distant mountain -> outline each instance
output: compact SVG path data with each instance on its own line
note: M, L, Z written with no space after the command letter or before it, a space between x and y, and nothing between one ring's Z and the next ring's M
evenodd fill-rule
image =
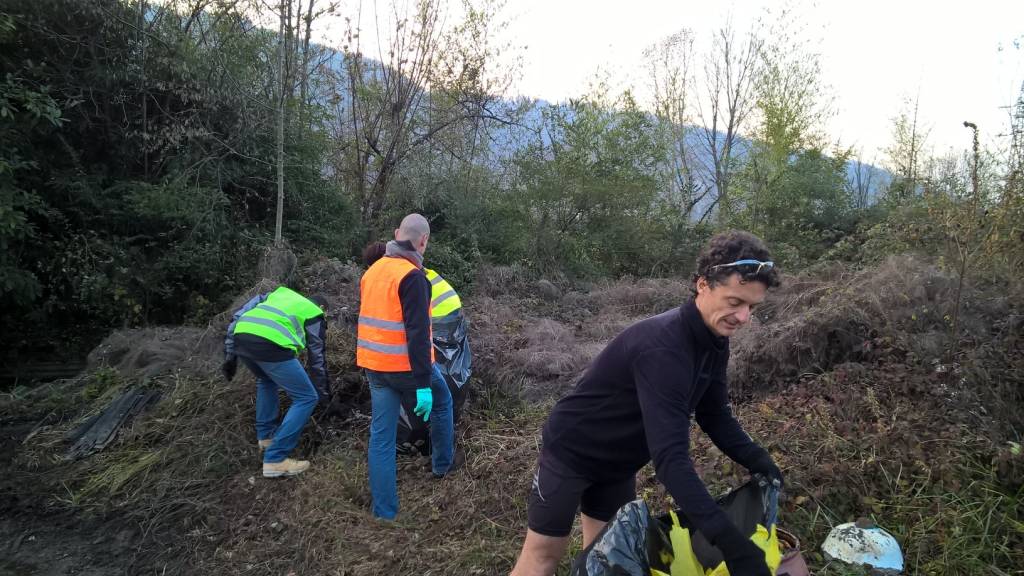
M490 141L491 152L502 158L510 158L519 150L528 145L539 142L545 145L550 144L550 135L540 128L543 124L543 114L546 109L561 105L539 99L535 100L523 98L501 100L499 106L506 107L515 107L525 102L529 104L521 120L521 125L508 127ZM851 159L846 166L846 178L852 189L863 189L867 203L874 203L893 177L886 169ZM703 129L699 126L691 126L687 133L687 144L694 155L691 159L692 165L712 165L711 159L704 140ZM340 53L334 52L327 65L334 73L344 73L344 60ZM752 140L739 137L733 146L740 158L751 148ZM379 61L367 58L364 62L367 70L373 70L383 65ZM702 214L712 198L696 206L695 213ZM724 141L725 135L717 132L719 142ZM339 94L345 104L346 94Z

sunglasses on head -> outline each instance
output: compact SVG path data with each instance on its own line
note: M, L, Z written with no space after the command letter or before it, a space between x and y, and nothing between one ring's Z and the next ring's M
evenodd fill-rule
M763 270L771 270L774 266L773 261L761 261L754 259L743 259L731 263L712 266L711 270L722 268L732 267L736 268L738 272L745 276L750 275L757 275Z

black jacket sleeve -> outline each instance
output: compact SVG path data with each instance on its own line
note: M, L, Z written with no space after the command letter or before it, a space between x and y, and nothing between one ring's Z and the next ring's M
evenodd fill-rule
M666 488L687 518L712 541L725 532L733 528L729 519L713 500L695 469L690 454L690 399L693 389L693 367L675 351L664 349L654 349L640 354L633 363L633 370L648 446L658 479Z
M329 398L331 390L330 378L326 366L326 319L322 316L306 320L305 327L307 358L307 364L311 379L321 397L324 402Z
M749 469L757 462L770 457L764 449L755 443L743 429L733 415L728 399L728 390L726 382L726 362L721 362L714 372L712 382L696 407L695 414L697 423L719 449L734 461Z
M431 293L430 284L422 270L414 270L404 277L399 286L399 296L402 308L408 348L408 355L417 389L429 387L432 373L431 353L430 320L429 306Z

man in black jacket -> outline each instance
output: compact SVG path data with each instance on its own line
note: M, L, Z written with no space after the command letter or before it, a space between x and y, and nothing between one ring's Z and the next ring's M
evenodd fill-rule
M769 576L764 553L737 529L715 503L695 470L688 450L691 416L725 454L752 472L763 473L782 486L782 474L766 450L753 442L736 421L729 406L726 379L730 335L750 320L753 309L764 300L768 289L779 285L778 274L761 239L744 232L727 232L713 237L698 258L695 279L696 297L681 307L634 324L617 336L592 362L572 392L557 402L543 430L543 444L528 503L528 532L512 576L551 576L565 552L577 508L581 510L583 546L588 546L621 506L635 498L635 473L652 460L658 477L688 520L722 551L732 576Z

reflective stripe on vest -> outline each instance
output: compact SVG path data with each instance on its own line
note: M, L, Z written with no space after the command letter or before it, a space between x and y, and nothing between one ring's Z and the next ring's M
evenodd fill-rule
M357 339L357 345L370 350L386 354L408 354L408 348L406 344L396 345L381 344L361 339Z
M310 319L322 316L323 312L317 304L286 287L280 287L267 296L265 301L243 314L235 325L234 334L252 334L266 339L297 354L306 347L304 324Z
M385 257L375 262L364 274L360 282L361 298L357 332L356 364L360 367L383 372L408 372L412 370L408 354L408 344L399 292L400 283L411 272L418 268L405 258ZM435 360L431 345L431 361Z
M261 326L271 330L287 339L291 346L285 346L298 350L304 349L304 344L295 337L292 332L283 327L280 323L270 319L248 316L242 316L236 325L235 334L248 333L258 335L262 334L255 334L255 330L245 330L247 324ZM240 325L244 330L238 330Z
M425 269L426 276L431 283L432 294L431 295L432 318L438 318L446 316L454 312L462 307L461 300L456 292L450 284L434 271L429 269Z
M268 304L264 302L255 307L259 309L265 310L289 320L295 332L301 336L304 342L304 332L302 329L301 325L296 317Z

